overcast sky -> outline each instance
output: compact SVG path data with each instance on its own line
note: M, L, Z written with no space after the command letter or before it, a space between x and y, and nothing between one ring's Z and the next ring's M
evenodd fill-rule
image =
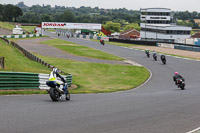
M140 10L140 8L151 8L155 7L168 8L172 9L172 11L185 11L187 10L191 12L191 11L195 11L200 12L200 0L0 0L0 3L3 4L17 4L17 3L22 1L27 5L29 6L37 4L41 5L43 4L47 5L48 4L52 6L59 5L59 6L76 7L84 6L97 7L109 9L118 8L125 8L135 10Z

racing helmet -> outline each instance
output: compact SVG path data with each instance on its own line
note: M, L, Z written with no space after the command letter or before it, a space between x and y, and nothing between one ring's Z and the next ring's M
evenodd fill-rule
M174 74L176 75L180 73L176 72Z
M57 68L53 68L53 72L56 73L58 72L58 69Z

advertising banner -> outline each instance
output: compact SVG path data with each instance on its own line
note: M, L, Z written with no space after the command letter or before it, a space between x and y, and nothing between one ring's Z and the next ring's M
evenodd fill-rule
M72 23L56 22L42 22L42 28L56 28L71 29L84 29L97 30L101 30L101 24L87 23Z

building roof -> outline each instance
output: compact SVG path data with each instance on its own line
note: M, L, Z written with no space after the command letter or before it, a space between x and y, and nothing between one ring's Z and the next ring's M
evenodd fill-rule
M140 33L140 32L134 29L130 29L123 32L120 32L120 35L124 35L134 31Z
M148 24L147 22L146 26L160 27L190 27L188 26L183 26L172 24Z
M198 33L196 33L191 36L191 38L200 38L200 32Z

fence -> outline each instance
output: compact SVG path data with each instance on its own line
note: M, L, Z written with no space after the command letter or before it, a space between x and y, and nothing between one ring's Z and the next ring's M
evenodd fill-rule
M174 49L185 50L189 51L200 52L200 47L196 45L189 45L183 44L185 45L181 44L175 43L174 44L162 43L157 43L157 46L160 47L166 47Z
M0 90L12 90L29 89L48 89L50 88L46 85L46 81L48 81L48 79L49 75L47 74L30 73L16 72L0 72ZM72 75L66 75L64 76L67 82L69 88L71 86L72 82Z
M3 69L4 69L4 57L0 57L0 68Z
M56 67L52 65L47 63L41 59L31 53L22 47L20 46L16 43L12 41L10 41L4 38L0 37L0 39L4 40L4 41L8 43L6 44L9 44L15 47L22 52L25 56L31 60L35 61L51 69ZM59 71L64 74L64 72L60 70Z

